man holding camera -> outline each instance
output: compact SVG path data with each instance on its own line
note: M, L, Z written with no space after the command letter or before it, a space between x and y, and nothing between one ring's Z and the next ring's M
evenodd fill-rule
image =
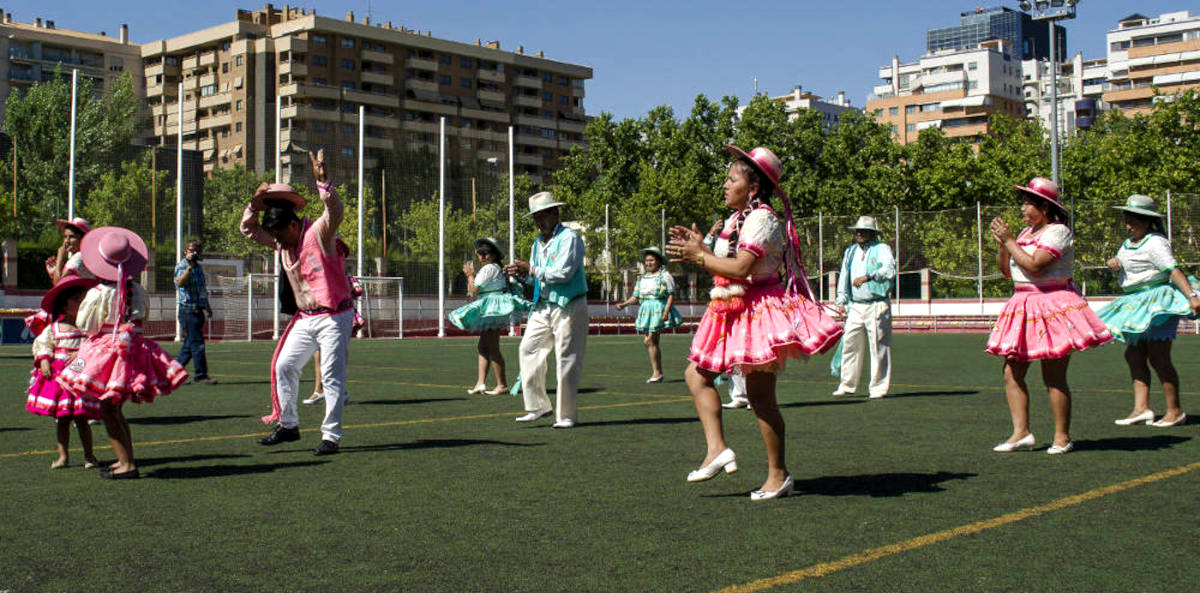
M175 268L174 276L177 289L178 322L183 332L183 344L176 360L185 367L190 360L194 360L193 382L199 384L214 384L218 382L208 376L204 334L203 332L206 315L211 318L212 310L208 300L206 280L200 261L202 245L198 238L187 241L182 258Z

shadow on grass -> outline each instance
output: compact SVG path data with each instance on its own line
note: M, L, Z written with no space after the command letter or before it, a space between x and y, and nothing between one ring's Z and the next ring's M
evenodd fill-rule
M806 495L841 496L896 497L911 493L928 493L945 491L939 484L946 481L972 478L978 475L972 473L939 472L930 474L906 473L893 473L847 476L830 476L796 481L792 497ZM747 497L750 491L708 496L714 498L736 498Z
M221 379L217 385L270 385L270 380L248 380L234 381ZM188 383L188 385L192 385L192 383Z
M251 457L251 455L243 454L209 455L198 454L198 455L166 457L155 457L141 458L135 459L139 468L149 466L162 465L170 463L182 463Z
M182 416L159 416L136 418L128 418L129 423L135 425L177 425L216 420L237 419L250 418L250 415L184 415Z
M942 391L919 391L913 392L891 393L887 395L884 399L904 397L946 396L953 396L976 395L981 392L977 390L946 390Z
M1075 441L1077 451L1100 450L1135 451L1145 451L1166 449L1190 440L1192 438L1172 435L1157 435L1144 437L1124 437L1090 440L1081 440Z
M305 461L299 462L272 464L235 465L220 465L193 467L169 467L154 471L143 476L158 479L185 479L208 478L271 473L283 469L318 466L329 462L327 461Z
M419 404L441 402L465 401L469 398L456 397L454 398L431 398L409 399L366 400L353 402L359 405L400 405Z
M685 418L640 418L625 420L604 421L596 422L587 422L576 424L575 429L583 429L595 427L614 426L660 425L692 423L698 423L697 417L687 417Z
M779 404L780 408L808 407L823 406L855 405L864 403L868 400L865 397L852 399L842 398L831 400L806 401L783 403Z
M462 439L422 439L414 442L351 446L339 448L342 453L357 453L387 451L396 451L481 446L528 447L540 446L544 444L519 443L490 440Z
M588 387L590 388L581 388L577 390L577 394L582 394L599 393L605 391L605 389ZM556 394L556 387L548 387L547 394Z
M7 432L14 432L29 431L34 429L26 427L0 427L0 433Z

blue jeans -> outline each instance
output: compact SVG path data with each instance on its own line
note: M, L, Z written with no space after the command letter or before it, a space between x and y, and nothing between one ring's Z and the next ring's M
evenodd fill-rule
M181 365L186 366L190 360L194 360L194 369L193 380L201 379L208 376L203 327L204 329L205 314L203 309L191 307L178 307L178 319L183 335L182 347L176 359Z

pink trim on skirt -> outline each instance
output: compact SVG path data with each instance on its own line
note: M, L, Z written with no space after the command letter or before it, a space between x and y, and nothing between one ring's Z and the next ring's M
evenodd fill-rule
M735 311L717 311L710 305L697 327L688 358L700 368L718 373L782 372L786 358L803 359L810 355L823 353L832 348L841 337L842 329L817 303L803 296L787 294L780 284L764 286L749 286L743 298L745 307Z
M52 359L51 364L51 378L44 378L37 366L32 370L25 409L34 414L59 418L68 417L84 417L90 419L100 419L100 405L94 400L78 396L62 388L55 378L68 366L66 359Z
M1035 360L1060 358L1074 351L1081 351L1110 342L1114 338L1104 324L1078 293L1065 287L1054 289L1023 286L1018 286L996 320L985 349L989 353L1014 361L1026 362Z
M76 358L58 377L58 382L68 391L88 398L119 403L131 400L138 403L151 403L156 397L169 394L184 383L188 377L187 371L154 341L144 337L131 325L123 325L117 334L106 330L89 338L81 347Z

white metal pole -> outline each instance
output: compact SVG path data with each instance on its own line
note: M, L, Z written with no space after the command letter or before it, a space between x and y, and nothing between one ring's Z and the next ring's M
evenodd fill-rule
M277 340L280 334L279 328L280 322L280 293L281 289L279 277L281 266L281 257L280 252L276 250L273 257L275 279L274 284L274 296L272 308L272 339ZM276 135L275 158L275 183L281 183L281 156L282 152L280 139L281 129L281 97L277 94L276 101L275 126Z
M247 335L246 339L249 343L253 338L253 274L248 272L246 276L247 286Z
M823 271L823 213L819 212L818 215L818 257L817 261L818 265L818 294L819 300L825 300L826 297L824 293L825 289L825 279Z
M1172 241L1172 231L1171 216L1172 212L1171 193L1169 189L1166 192L1166 200L1167 204L1166 211L1166 232L1168 241Z
M1059 142L1058 131L1057 78L1057 62L1055 22L1052 18L1049 22L1051 85L1051 155L1052 181L1057 185L1059 184L1058 157ZM1072 218L1074 213L1072 208L1071 214Z
M895 297L897 312L899 311L900 297L899 285L900 281L900 215L898 206L895 206L895 236L894 240L895 248L894 254L895 280Z
M183 84L179 82L177 98L177 142L176 177L176 237L175 262L182 260L182 222L183 162L182 147L183 137L183 102L184 98L183 89ZM174 341L178 342L182 340L182 333L177 311L176 315L175 334Z
M659 248L665 250L665 207L660 210L660 243Z
M364 218L364 155L365 105L359 104L359 131L358 154L358 209L357 260L357 276L364 276L363 261L363 248L364 234L363 230Z
M403 305L404 295L404 280L402 276L399 281L398 310L398 339L403 339L404 327Z
M510 265L515 259L515 231L514 210L515 188L514 141L514 128L510 125L508 129L509 176L508 174L509 188L509 245Z
M438 337L445 337L445 246L444 242L445 236L445 117L440 117L439 163L439 198L438 271Z
M69 169L68 192L68 211L67 218L69 220L74 218L75 165L76 131L77 109L77 83L78 69L72 69L72 79L70 135L69 140Z
M605 288L607 292L605 302L607 316L609 312L609 301L611 301L611 288L610 281L611 263L612 257L610 249L609 222L609 204L605 203L605 208L605 268L604 272L605 276Z
M984 313L983 284L983 266L982 243L982 216L981 203L977 201L977 268L978 272L977 283L977 289L980 308L980 313Z

